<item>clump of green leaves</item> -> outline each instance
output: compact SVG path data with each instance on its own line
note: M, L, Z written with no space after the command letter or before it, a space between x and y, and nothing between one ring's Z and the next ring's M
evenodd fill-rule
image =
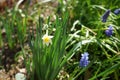
M43 45L43 43L42 36L44 35L42 31L42 26L43 26L41 21L39 18L39 25L37 27L37 35L35 39L31 41L31 45L30 46L33 54L33 58L32 71L36 76L34 76L34 78L37 77L38 80L54 80L58 74L61 69L70 57L72 55L72 51L71 51L66 54L65 49L67 43L68 35L67 33L66 35L66 31L68 16L68 14L67 14L61 19L57 18L55 22L53 23L52 27L56 26L55 27L56 31L55 32L53 35L54 36L52 40L52 44L48 45L50 46Z

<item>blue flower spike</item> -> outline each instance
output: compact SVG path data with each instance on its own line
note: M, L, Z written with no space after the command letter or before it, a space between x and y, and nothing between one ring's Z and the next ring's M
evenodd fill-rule
M112 37L113 31L113 27L110 25L106 31L105 29L105 34L110 37L111 35Z
M120 14L120 7L118 10L117 8L114 12L115 16L116 15Z
M84 54L81 54L80 65L81 67L85 67L91 62L87 59L89 59L88 55L89 56L88 52L84 52Z
M106 22L109 15L111 11L109 10L107 10L103 15L101 18L102 18L102 22Z

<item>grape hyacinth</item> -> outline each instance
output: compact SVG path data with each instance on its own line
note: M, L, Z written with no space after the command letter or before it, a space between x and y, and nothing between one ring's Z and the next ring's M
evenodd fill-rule
M118 15L119 13L120 15L120 7L118 10L117 8L114 12L114 14Z
M89 59L88 54L89 56L88 52L84 52L84 54L81 54L82 58L81 56L80 63L81 68L82 67L86 67L89 63L91 61L87 60Z
M106 22L108 17L110 13L110 10L108 10L103 14L102 18L102 22Z
M110 37L111 35L112 37L113 31L113 27L110 25L106 31L105 29L105 34Z

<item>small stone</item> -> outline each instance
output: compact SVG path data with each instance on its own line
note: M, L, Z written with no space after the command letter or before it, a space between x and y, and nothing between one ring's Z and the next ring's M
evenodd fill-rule
M26 80L26 76L25 75L21 73L17 73L15 76L15 80Z

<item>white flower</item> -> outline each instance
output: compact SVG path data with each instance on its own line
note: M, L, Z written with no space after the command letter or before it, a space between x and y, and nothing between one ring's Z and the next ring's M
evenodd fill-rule
M51 44L52 44L52 40L50 40L54 37L52 36L48 36L48 34L46 34L42 37L43 43L44 45L45 43L48 47L50 43Z

